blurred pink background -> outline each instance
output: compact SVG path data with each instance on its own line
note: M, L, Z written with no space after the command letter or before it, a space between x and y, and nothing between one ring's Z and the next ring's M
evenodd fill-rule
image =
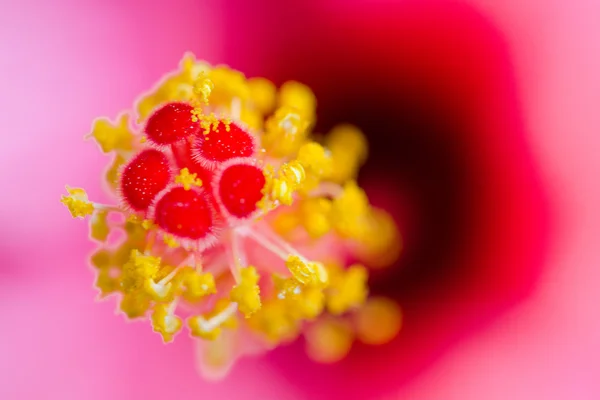
M320 386L306 387L310 371L296 371L293 366L306 364L299 352L283 349L286 366L278 356L243 360L223 383L203 383L194 370L191 340L183 338L165 347L144 323L127 324L114 314L114 301L95 303L91 271L85 267L85 258L91 249L84 222L71 220L58 200L66 183L85 187L93 198L103 198L98 179L106 161L92 144L81 141L96 116L114 116L176 64L187 49L212 63L229 62L253 75L278 73L277 68L288 60L268 60L277 49L263 24L280 24L283 34L299 37L314 29L298 20L288 26L295 32L285 32L286 19L310 15L327 15L342 25L346 15L361 14L361 29L374 28L391 2L344 1L308 1L285 12L283 2L202 1L174 0L170 2L59 0L52 2L25 1L5 6L0 16L2 85L0 123L4 131L0 167L3 185L0 213L0 316L0 399L123 399L208 396L214 399L289 399L320 398ZM507 44L533 168L541 179L552 222L542 268L534 289L516 304L472 332L459 337L410 379L394 380L395 369L411 361L395 351L394 357L372 359L386 364L385 389L372 390L372 398L433 399L600 399L600 318L596 315L600 299L597 242L600 235L599 143L596 135L600 126L600 49L599 2L591 0L558 1L475 0L462 2L493 24ZM365 374L363 395L369 397L369 384L381 386L382 382ZM327 387L332 399L344 383L341 378ZM363 369L382 369L378 366L350 364L359 378ZM289 60L311 66L311 59ZM395 11L402 15L402 0Z

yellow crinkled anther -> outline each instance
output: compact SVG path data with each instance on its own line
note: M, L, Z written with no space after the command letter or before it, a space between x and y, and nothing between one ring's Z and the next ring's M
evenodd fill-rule
M120 291L120 284L119 275L115 269L108 267L110 268L103 268L98 270L96 276L95 287L100 290L101 297L104 297L110 294L115 293Z
M101 248L96 251L92 254L90 258L90 262L92 266L98 269L102 269L110 267L113 263L113 253L107 249Z
M154 278L160 269L161 257L155 257L142 254L139 250L135 249L131 251L130 260L123 267L122 286L125 292L132 292L144 288L146 281Z
M309 87L296 81L288 81L281 86L279 94L279 105L282 106L292 107L299 110L309 117L313 119L316 111L316 97Z
M209 99L211 106L230 107L233 100L235 99L243 102L248 99L250 92L246 79L243 73L229 68L225 66L217 66L208 72L208 77L214 84L214 88L212 91Z
M136 292L124 293L119 306L122 311L126 314L128 318L132 319L142 317L146 314L151 304L151 299L147 296L145 292L141 291L134 291Z
M357 247L357 252L362 260L368 261L369 266L375 268L385 267L391 265L398 257L402 249L402 239L397 227L392 216L383 210L372 208L365 223L363 235L359 238L362 246Z
M69 210L73 218L84 218L85 216L92 215L94 211L94 207L93 203L88 200L88 196L84 189L78 188L72 188L67 185L66 189L69 194L68 196L62 196L61 201Z
M202 273L195 271L192 267L188 267L182 272L183 280L183 297L188 301L193 303L199 301L206 296L216 293L216 287L214 277L211 273Z
M289 314L299 320L311 320L321 315L325 307L325 296L321 287L310 286L304 286L300 288L300 294L286 298L286 302L289 309Z
M332 201L325 198L313 198L303 201L300 207L301 223L312 238L318 238L328 233L332 229L331 219Z
M101 296L105 296L120 290L120 273L118 264L115 263L115 253L107 249L101 248L92 254L90 261L93 267L97 269L96 281L95 282L95 287L100 290Z
M182 184L186 192L190 190L193 185L199 187L203 185L201 179L197 178L197 173L190 173L189 168L184 168L180 170L180 174L175 177L175 183Z
M384 297L374 297L368 299L366 303L356 311L353 317L358 339L364 343L374 345L379 345L384 344L392 340L398 333L402 326L402 312L398 304L394 301Z
M296 319L290 315L287 302L277 299L270 299L265 302L259 311L250 317L249 322L250 327L261 333L271 342L275 344L281 342L290 341L296 338L299 333L299 325Z
M306 348L308 356L316 362L325 363L333 363L341 360L348 354L352 346L354 338L353 332L351 326L344 320L332 318L327 318L317 321L310 325L306 330L304 336L306 340Z
M312 285L320 287L326 286L328 282L328 273L322 264L317 262L304 261L299 257L295 255L290 255L285 264L288 269L291 273L293 277L304 285Z
M214 84L212 80L208 77L206 73L201 72L196 79L193 84L193 91L196 95L200 97L201 101L205 104L208 104L208 100L210 95L214 88Z
M110 228L107 219L108 215L108 211L99 211L94 214L90 220L90 236L97 241L104 242L107 238L110 232Z
M265 132L262 142L263 146L274 156L285 156L296 152L306 137L308 128L310 124L310 120L305 117L299 110L285 106L278 109L265 123Z
M334 199L331 214L332 222L337 232L344 237L359 238L365 233L365 224L370 208L366 195L362 189L357 185L355 181L350 181L344 186L342 194Z
M119 117L118 121L114 123L105 118L100 118L95 121L92 128L92 132L88 135L94 138L101 148L104 153L108 153L116 150L129 151L133 149L133 143L134 137L129 127L129 115L125 114Z
M325 299L322 288L313 286L306 286L294 278L290 278L284 279L273 275L274 284L277 291L277 299L284 302L286 306L288 315L295 320L307 320L314 319L323 312Z
M355 179L360 166L365 162L368 154L368 144L366 139L360 130L354 126L345 124L334 127L330 133L326 136L325 143L330 152L332 160L334 166L328 176L328 178L336 182L341 183L351 179Z
M329 175L333 166L331 157L328 151L321 145L315 142L309 142L302 145L299 150L297 158L297 161L301 163L304 167L307 170L318 176Z
M238 308L247 318L260 309L261 306L260 291L258 284L260 277L254 267L249 266L241 269L241 279L240 283L233 287L230 293L230 299L238 304Z
M335 315L341 314L364 303L368 294L368 273L365 267L358 265L354 265L346 270L330 270L330 284L326 292L327 304L327 308L329 312Z
M200 338L206 340L214 340L221 335L221 327L215 327L209 330L205 330L203 323L206 320L201 316L192 316L187 319L187 323L190 330L192 336Z
M275 178L267 178L267 182L265 186L267 189L271 199L285 205L291 205L293 202L293 195L298 188L304 181L306 177L304 167L299 162L294 160L281 166Z
M118 187L119 183L119 174L122 166L125 164L126 160L122 155L116 154L112 162L108 168L105 173L105 180L108 186L111 190L116 191Z
M182 320L170 311L171 304L157 304L154 308L151 319L153 330L161 335L165 343L172 341L175 334L181 330L182 324Z
M273 83L267 79L263 78L250 78L247 82L250 92L251 99L255 107L263 114L269 114L275 107L277 89Z

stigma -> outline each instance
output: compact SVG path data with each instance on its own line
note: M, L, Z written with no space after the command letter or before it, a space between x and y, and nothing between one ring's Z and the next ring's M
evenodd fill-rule
M308 87L292 80L278 88L266 78L246 78L242 73L223 66L212 66L186 54L178 69L165 76L152 90L140 97L133 110L122 114L113 122L105 117L94 121L90 135L111 159L104 177L115 204L101 204L91 201L84 189L69 187L61 200L74 218L90 218L90 236L97 247L91 257L100 297L117 297L119 311L129 319L146 319L164 342L172 342L183 330L199 342L201 369L208 376L222 376L239 356L259 349L266 350L304 335L309 356L319 362L334 362L344 357L355 340L379 344L391 340L400 330L400 309L390 300L369 300L368 266L390 264L399 251L400 236L389 213L371 206L364 191L356 183L357 174L367 155L367 141L358 128L348 125L337 126L327 135L313 135L317 99ZM385 334L372 333L372 326L388 326Z

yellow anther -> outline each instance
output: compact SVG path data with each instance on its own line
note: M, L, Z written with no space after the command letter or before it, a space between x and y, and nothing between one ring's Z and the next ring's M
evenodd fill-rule
M161 261L161 257L156 257L145 255L136 250L132 250L129 261L123 267L122 286L125 292L129 292L136 291L143 288L147 280L153 279L159 270Z
M271 196L274 201L278 201L282 204L287 205L291 205L293 202L293 198L294 190L288 182L288 181L277 178L272 180L271 189Z
M135 249L142 247L130 240L127 240L117 246L113 253L112 258L112 264L121 268L127 263L128 263L130 258L131 252Z
M173 306L170 304L157 304L154 308L151 319L153 330L161 335L165 343L172 341L175 334L181 330L182 324L182 320L169 309Z
M306 176L303 166L297 161L292 161L281 166L275 178L270 178L266 172L267 179L267 184L265 185L269 190L271 200L280 202L285 205L291 205L293 201L293 194L302 183Z
M282 165L279 170L278 175L280 178L286 180L290 186L294 188L298 187L304 180L306 176L304 168L300 162L294 160L288 163Z
M208 77L214 82L214 89L211 94L210 98L210 102L212 106L230 107L233 100L238 99L244 102L249 96L249 88L245 76L240 72L224 66L217 66L208 73Z
M327 289L327 307L329 312L335 315L341 314L353 308L355 308L363 304L367 297L368 291L368 287L367 283L368 275L366 268L359 265L354 265L344 271L338 270L330 273L330 285Z
M325 302L325 298L321 287L311 286L305 286L294 277L285 279L273 276L275 287L277 291L277 298L286 304L288 315L298 320L307 319L313 319L322 313Z
M277 90L274 84L270 81L264 78L252 78L247 81L250 92L251 100L254 104L254 105L261 113L266 114L270 113L275 108L276 92Z
M125 164L126 160L124 157L119 154L117 154L114 158L110 166L105 173L105 180L108 185L113 191L116 190L119 184L119 175L121 167Z
M263 137L263 144L268 151L275 156L286 156L296 151L304 140L307 134L307 130L309 126L309 120L303 116L301 112L296 109L288 107L281 107L265 122L265 134Z
M195 94L199 96L201 100L204 104L208 105L208 100L210 95L215 87L213 81L202 71L198 76L194 82L193 86L193 90Z
M99 145L104 153L107 153L116 150L121 150L128 151L133 149L133 135L129 128L129 115L123 114L116 123L112 123L108 119L104 118L97 119L93 124L92 131L89 135L93 137Z
M293 277L289 278L283 278L276 275L273 275L274 286L277 292L277 298L282 299L287 299L300 296L302 289L302 283L297 280Z
M300 217L298 216L296 212L282 212L277 215L273 222L273 228L279 235L284 237L289 234L297 227L300 225L301 221Z
M328 178L335 182L343 183L351 179L355 179L359 168L366 161L368 150L367 140L359 129L351 125L339 125L332 130L325 140L325 144L330 151L333 165Z
M197 302L209 295L216 293L216 287L214 277L211 273L202 273L195 271L192 267L188 267L182 272L183 280L183 285L184 289L183 294L184 298L189 302Z
M354 338L353 332L350 325L345 320L330 318L326 318L315 322L308 327L304 335L306 340L306 350L309 357L313 360L320 363L334 363L344 358L350 352Z
M357 336L363 343L375 345L385 344L394 338L400 330L402 325L402 312L397 303L390 299L382 297L369 298L366 303L356 311L354 318Z
M100 269L104 269L108 268L113 264L112 262L113 254L109 250L101 248L92 254L90 258L90 262L95 268Z
M221 327L215 327L209 330L205 330L201 321L204 321L204 318L200 316L192 316L187 319L187 324L190 329L192 336L200 338L206 340L214 340L221 335Z
M163 242L170 248L178 248L180 245L176 238L173 235L169 234L163 234Z
M260 309L261 305L260 290L258 283L260 277L254 267L249 266L241 269L241 279L240 283L233 287L230 294L230 299L238 304L238 308L247 318Z
M333 225L340 235L346 237L359 238L364 234L366 226L365 224L370 208L366 194L354 181L350 181L343 187L343 193L334 200L331 214Z
M332 159L326 148L315 142L308 142L301 146L299 150L297 159L304 167L306 169L318 176L326 176L331 173L332 165Z
M326 138L326 145L331 151L348 153L354 156L359 164L363 164L366 159L368 154L368 143L363 133L356 126L345 124L334 126Z
M286 266L291 273L293 277L304 285L312 285L322 287L326 286L328 282L328 275L326 270L321 263L313 262L305 262L299 257L294 255L290 255L286 262Z
M125 232L129 241L131 245L135 245L134 247L138 245L141 246L143 245L146 239L147 235L147 231L143 225L144 219L138 216L132 216L126 220L124 227ZM126 256L129 257L129 251Z
M364 231L360 238L360 243L363 245L356 248L361 260L367 260L370 267L379 268L391 265L398 257L402 249L402 239L397 227L392 216L383 210L372 208L364 225Z
M329 232L331 229L331 217L332 203L330 200L323 198L311 198L302 202L301 207L301 218L302 224L308 233L313 238L318 238Z
M104 297L108 295L119 291L120 287L120 283L117 271L110 268L102 268L97 271L96 279L95 283L95 287L100 290L101 297Z
M101 242L105 242L110 232L110 228L107 221L108 213L107 211L99 211L94 214L90 220L90 236L94 239Z
M188 168L182 168L179 175L175 177L175 182L182 185L186 191L190 190L193 185L198 187L202 186L202 181L197 177L197 173L190 173Z
M150 298L142 291L134 291L136 292L124 293L119 306L122 311L126 314L128 318L132 319L141 317L145 315L148 310L150 306L151 302Z
M265 302L259 311L249 318L249 324L253 329L262 333L271 343L278 343L286 341L290 341L297 337L299 330L299 325L296 319L290 315L287 302L277 299L273 299Z
M281 86L279 96L279 104L282 106L286 106L295 108L301 111L311 118L314 116L316 109L316 98L310 87L295 81L288 81Z
M314 286L303 287L301 297L296 300L296 308L299 313L301 318L308 320L311 320L321 315L325 307L325 296L322 289Z
M78 188L72 188L67 185L66 189L69 194L68 196L62 196L61 201L69 210L71 214L74 218L84 218L85 216L92 215L94 211L93 203L88 200L88 196L84 189Z

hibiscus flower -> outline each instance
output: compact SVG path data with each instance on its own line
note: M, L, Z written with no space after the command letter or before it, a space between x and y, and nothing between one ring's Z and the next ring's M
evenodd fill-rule
M4 111L13 118L4 127L12 133L3 145L4 172L2 273L3 313L11 328L3 330L1 351L9 366L2 377L1 397L126 398L209 394L216 398L260 398L376 397L408 394L418 398L592 397L598 390L593 376L598 328L588 317L597 298L594 282L597 190L593 190L597 168L592 131L599 124L592 107L597 98L597 50L589 43L598 27L592 22L598 6L580 1L568 4L472 1L469 6L435 2L418 7L408 4L370 6L356 2L304 3L291 9L280 3L243 3L202 10L191 3L177 3L160 12L147 5L104 3L100 8L86 9L84 5L37 5L34 12L23 13L25 5L14 5L14 17L2 25L13 41L2 42L9 57L6 89L12 96ZM399 339L383 349L359 348L339 365L320 367L308 362L299 344L276 351L266 359L243 360L222 385L207 385L186 365L192 362L189 341L164 347L144 325L122 325L109 303L93 304L88 272L80 263L90 250L83 228L63 223L64 211L56 201L56 188L71 180L93 188L104 161L87 146L72 143L98 113L117 113L175 62L188 49L213 62L225 62L251 76L265 75L279 82L293 78L309 84L318 95L322 130L342 118L361 126L372 144L372 157L361 178L374 203L394 210L405 235L405 258L371 287L402 301L406 319ZM32 114L31 100L42 97L41 106ZM108 89L105 80L122 83ZM26 34L19 27L24 23L31 28ZM223 41L215 32L229 33Z

